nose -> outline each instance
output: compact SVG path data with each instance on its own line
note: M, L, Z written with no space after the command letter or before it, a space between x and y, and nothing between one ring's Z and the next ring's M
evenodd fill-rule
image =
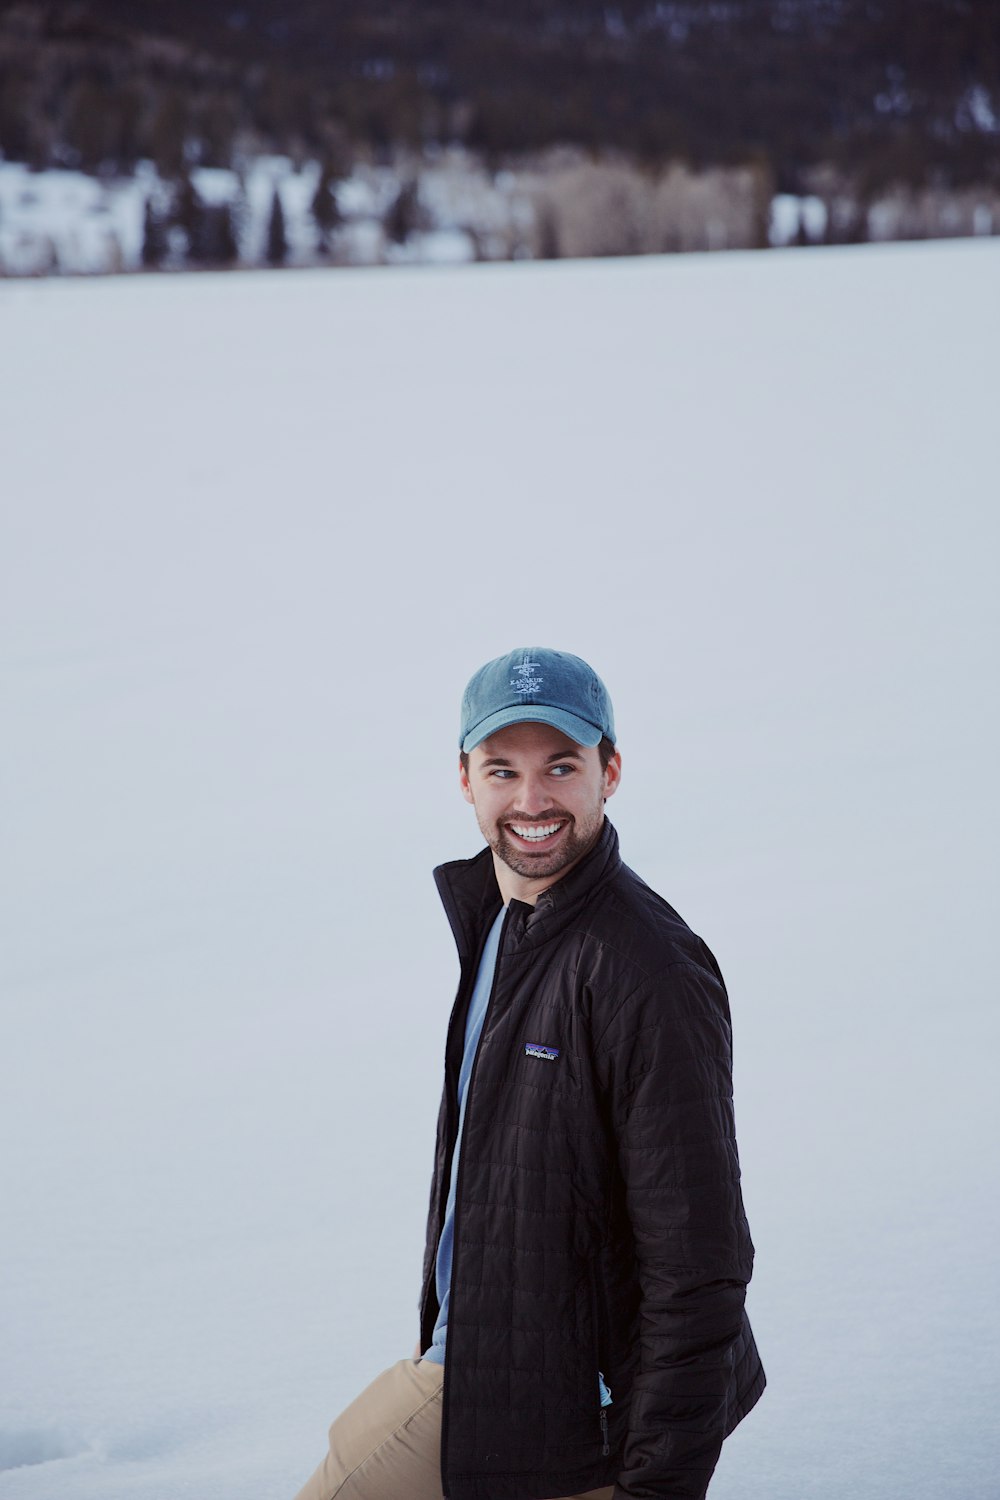
M529 816L537 816L551 807L551 788L542 775L527 774L522 777L517 793L516 802L518 810Z

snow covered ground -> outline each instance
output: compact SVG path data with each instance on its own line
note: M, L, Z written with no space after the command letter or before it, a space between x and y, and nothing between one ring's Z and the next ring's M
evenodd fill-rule
M514 644L553 644L587 656L612 687L626 774L613 809L626 858L705 935L727 975L734 1007L738 1122L758 1265L749 1300L771 1387L723 1453L712 1500L994 1500L998 1473L998 1244L996 510L1000 244L986 243L438 270L308 272L0 284L0 644L4 695L0 1091L0 1497L4 1500L275 1500L292 1495L322 1454L328 1420L383 1365L411 1350L442 1043L456 967L429 868L480 845L455 783L458 694L471 670Z

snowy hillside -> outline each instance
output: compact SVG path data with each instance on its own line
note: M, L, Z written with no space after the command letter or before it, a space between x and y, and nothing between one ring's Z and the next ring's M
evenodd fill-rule
M705 935L727 976L734 1010L738 1128L758 1264L749 1304L771 1387L725 1449L711 1500L993 1500L997 1492L997 1043L996 436L1000 245L981 243L563 264L0 283L0 645L5 705L0 1054L0 1500L282 1500L319 1461L329 1420L384 1364L411 1351L443 1036L457 968L429 869L480 844L455 782L458 695L476 665L516 644L551 644L590 658L613 691L625 769L614 812L626 859Z

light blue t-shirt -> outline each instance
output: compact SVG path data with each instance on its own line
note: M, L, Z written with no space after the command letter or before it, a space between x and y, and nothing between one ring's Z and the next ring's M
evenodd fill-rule
M458 1081L459 1121L451 1163L449 1189L443 1225L438 1246L436 1264L436 1286L439 1308L431 1345L423 1357L444 1365L454 1239L454 1223L458 1160L464 1125L468 1085L492 990L501 932L507 907L502 907L488 935L481 958L467 1016L463 1056Z

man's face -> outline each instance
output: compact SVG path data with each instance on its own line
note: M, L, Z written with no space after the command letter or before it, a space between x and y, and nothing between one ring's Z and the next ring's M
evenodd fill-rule
M566 873L595 844L603 824L605 799L616 791L620 775L620 756L616 753L603 771L597 747L583 747L551 726L535 723L521 723L502 729L471 751L468 770L460 770L462 794L474 806L479 826L495 856L518 880L511 883L511 891L521 899L538 893Z

